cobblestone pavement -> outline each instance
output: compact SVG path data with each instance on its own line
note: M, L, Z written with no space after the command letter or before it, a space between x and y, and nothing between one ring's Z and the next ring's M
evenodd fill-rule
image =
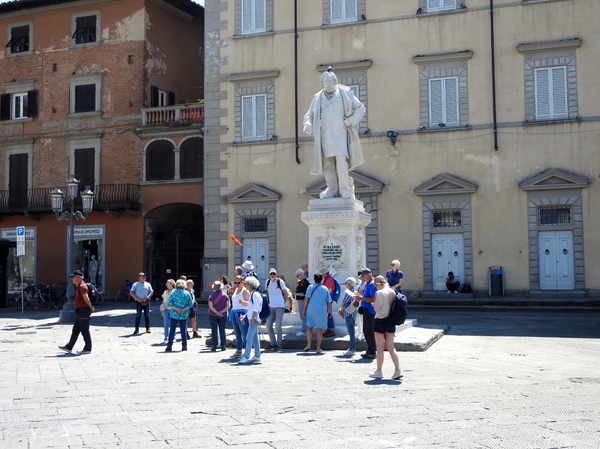
M341 358L342 351L327 351L323 356L288 349L281 353L264 352L261 365L240 366L230 361L231 350L213 353L204 346L205 339L190 340L189 351L165 353L157 310L152 310L153 333L132 336L134 313L129 304L121 303L104 307L92 317L93 354L89 355L63 354L56 347L68 341L71 325L57 322L58 313L0 311L0 449L73 448L184 449L240 447L253 449L356 448L600 448L600 315L537 313L413 313L423 328L451 326L451 330L425 352L399 352L404 379L392 382L393 365L386 354L383 381L368 378L375 364L358 358ZM202 337L207 337L207 321L201 312Z

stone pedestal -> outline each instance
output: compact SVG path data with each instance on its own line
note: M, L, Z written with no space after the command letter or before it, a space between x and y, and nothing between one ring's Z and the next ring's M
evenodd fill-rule
M366 253L365 228L371 221L370 214L366 213L362 202L352 198L348 199L338 198L318 198L309 201L308 211L301 214L301 219L309 227L309 239L308 262L311 277L321 266L327 266L330 270L330 274L338 280L343 285L343 281L350 276L356 278L359 270L365 266Z

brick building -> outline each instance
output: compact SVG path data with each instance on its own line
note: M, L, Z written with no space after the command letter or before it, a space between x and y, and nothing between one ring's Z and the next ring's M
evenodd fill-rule
M63 186L71 174L80 181L80 192L88 185L95 193L94 210L85 221L77 221L75 228L75 264L88 272L92 255L99 263L99 283L108 296L112 296L126 278L135 279L139 270L149 271L149 280L160 289L165 278L181 274L199 276L202 251L203 177L203 54L204 12L202 7L188 0L111 0L98 2L83 0L22 0L0 4L0 35L7 38L0 50L0 237L15 240L15 226L26 226L26 253L21 268L11 253L6 268L8 291L18 287L21 270L26 281L47 283L64 282L67 269L66 244L68 226L56 219L51 210L49 192L55 186Z

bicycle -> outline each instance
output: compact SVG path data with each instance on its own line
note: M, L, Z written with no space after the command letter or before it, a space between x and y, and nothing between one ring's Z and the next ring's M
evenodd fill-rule
M48 286L30 285L23 290L23 295L21 298L21 294L16 294L13 298L13 305L16 310L25 310L31 305L38 310L47 311L51 309L53 303L48 293L49 291L49 286Z
M67 290L68 284L64 282L59 283L54 283L50 292L50 297L52 301L52 304L55 309L61 310L67 301Z

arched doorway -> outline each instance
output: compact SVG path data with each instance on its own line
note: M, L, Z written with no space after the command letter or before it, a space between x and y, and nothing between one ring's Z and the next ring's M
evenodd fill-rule
M175 203L159 207L149 212L146 216L146 266L149 274L148 278L157 293L161 292L166 280L170 278L176 279L183 274L195 281L198 293L202 284L202 260L204 244L204 230L203 207L195 204L187 203Z

